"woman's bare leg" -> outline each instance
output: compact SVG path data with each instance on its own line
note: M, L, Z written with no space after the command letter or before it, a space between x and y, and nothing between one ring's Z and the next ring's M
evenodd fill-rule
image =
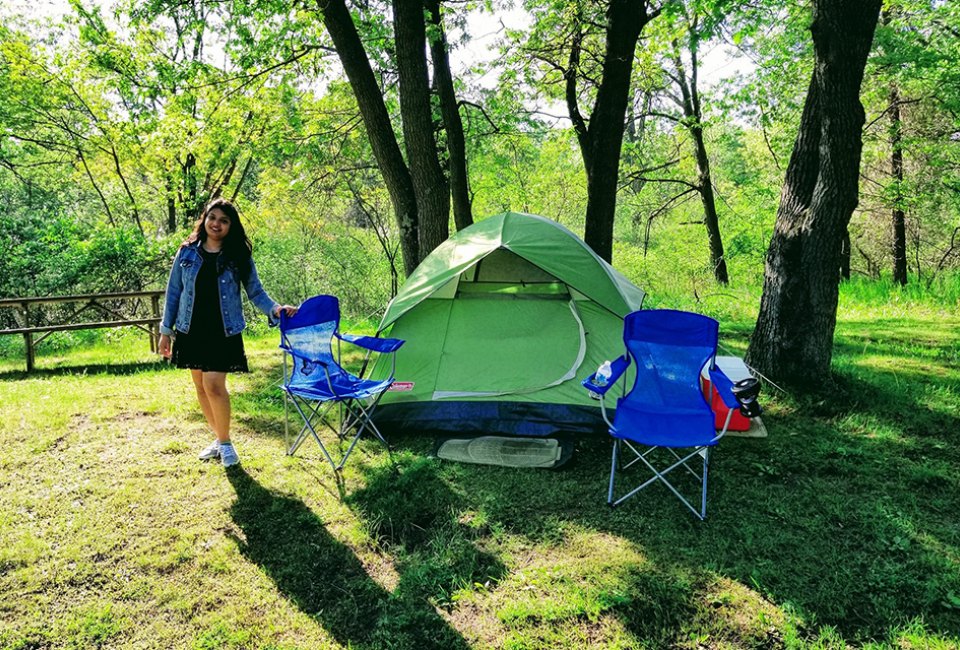
M205 391L203 381L203 372L198 369L191 369L191 376L195 386L198 400L203 414L208 423L211 431L216 431L215 417L208 397Z
M212 415L213 428L219 443L230 442L230 424L231 414L230 397L226 387L226 373L220 372L202 372L202 387Z

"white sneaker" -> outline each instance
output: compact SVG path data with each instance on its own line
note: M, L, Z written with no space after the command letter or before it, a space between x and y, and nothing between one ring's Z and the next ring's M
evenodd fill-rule
M223 467L230 467L239 464L240 460L236 451L231 443L227 442L220 445L220 456Z
M219 458L221 454L220 448L220 444L218 440L214 440L211 444L200 452L199 459L203 461L215 459Z

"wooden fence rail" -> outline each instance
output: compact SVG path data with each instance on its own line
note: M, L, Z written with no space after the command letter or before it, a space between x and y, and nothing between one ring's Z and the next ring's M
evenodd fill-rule
M151 350L156 352L159 339L160 301L165 292L162 290L92 294L67 296L0 299L0 309L15 309L13 320L16 326L0 328L0 334L23 334L26 345L26 369L29 373L34 369L35 347L54 332L88 329L134 326L148 333L150 337ZM72 303L81 303L70 314L53 317L44 310L49 307ZM84 320L88 312L96 312L102 320ZM146 315L145 299L149 299L149 315ZM129 308L120 310L113 303L118 303ZM1 322L10 322L11 318L6 318ZM35 333L41 335L34 340Z

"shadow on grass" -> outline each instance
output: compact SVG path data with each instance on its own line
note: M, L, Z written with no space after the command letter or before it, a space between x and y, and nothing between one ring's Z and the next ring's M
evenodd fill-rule
M501 562L476 548L503 532L524 537L539 549L549 549L579 529L612 535L636 548L649 562L619 576L607 595L595 598L603 612L618 619L640 644L658 647L683 642L691 620L701 620L709 634L718 632L713 612L728 607L715 597L718 582L731 581L798 617L801 634L816 636L822 626L831 625L850 643L887 639L895 631L919 619L931 634L960 638L960 530L955 513L960 512L960 453L956 445L960 381L951 351L957 338L949 328L928 330L931 340L921 343L893 323L881 324L858 335L845 332L836 339L837 376L832 397L778 398L765 420L771 435L765 439L727 438L712 457L707 522L697 522L662 486L653 486L613 512L605 504L611 442L604 438L580 440L574 462L558 473L450 464L420 458L405 465L398 477L378 467L365 470L366 486L346 499L394 556L401 578L394 597L413 600L429 598L442 606L458 586L506 581L504 598L518 597ZM782 641L761 620L727 632L743 647L782 646ZM868 365L867 353L930 361L928 374L902 362L888 370ZM270 435L282 434L282 402L250 421ZM422 438L389 437L402 458L424 455ZM515 632L537 636L549 626L534 613L513 623ZM758 619L759 600L731 618ZM587 569L571 578L589 583L599 575ZM531 562L549 567L552 554L545 550ZM944 403L929 406L942 393Z
M266 489L242 469L238 467L230 470L227 475L238 496L230 514L244 533L244 539L237 542L243 555L260 566L285 596L302 611L316 620L342 645L354 648L379 648L383 647L465 649L468 645L434 610L420 595L399 589L391 594L372 579L351 549L333 537L313 511L297 498Z
M157 360L156 361L108 364L96 364L73 366L59 366L51 368L35 368L32 372L20 371L0 371L0 381L15 381L27 379L33 379L50 378L71 375L94 375L99 374L119 376L125 376L147 371L152 372L167 370L177 370L173 365Z
M955 514L960 510L960 452L955 444L960 425L955 402L939 412L922 405L929 391L943 388L937 376L899 385L876 373L855 377L840 373L834 401L809 398L788 402L790 414L765 416L771 435L765 439L727 438L712 457L707 522L698 522L662 486L652 486L613 512L605 506L610 441L603 439L580 440L576 461L567 469L551 473L476 466L436 465L434 483L454 474L459 484L470 486L464 506L477 512L492 525L548 548L577 528L612 534L635 544L652 563L652 573L624 576L617 587L623 601L610 603L608 613L619 618L643 645L676 644L684 622L710 611L711 586L718 578L735 581L771 602L799 615L801 633L816 635L821 626L832 625L849 641L883 640L912 621L921 620L930 633L959 637L960 627L960 532ZM770 627L758 624L738 642L763 647L778 640L765 637ZM634 472L634 486L647 478ZM399 437L397 445L412 443Z
M497 558L479 548L477 541L490 531L462 515L468 506L437 471L437 461L407 455L394 460L392 464L368 470L364 487L348 495L346 501L364 520L371 535L393 556L400 580L395 593L404 598L427 598L442 607L451 607L456 591L464 587L495 582L505 575L505 568Z
M913 319L899 317L895 318L861 320L845 319L837 323L837 333L850 337L885 336L906 341L915 342L919 339L933 340L936 336L936 342L940 342L944 339L952 339L955 345L960 339L960 333L957 328L960 324L960 319L951 319L945 318L932 320L928 317Z

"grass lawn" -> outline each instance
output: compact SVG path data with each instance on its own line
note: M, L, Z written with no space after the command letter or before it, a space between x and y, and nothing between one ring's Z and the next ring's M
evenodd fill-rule
M557 472L449 464L431 458L429 437L393 438L395 473L384 450L370 441L359 446L339 488L315 444L307 442L296 459L284 456L283 405L277 387L280 360L273 337L247 339L252 374L231 377L236 443L243 462L237 472L195 458L209 440L187 374L153 361L143 339L122 338L110 345L39 355L37 372L25 377L19 357L0 361L0 648L705 648L960 648L960 321L941 315L860 319L848 313L838 325L835 362L839 381L833 398L798 399L767 389L766 439L727 438L713 456L707 522L699 522L659 485L612 512L605 504L610 440L581 440L572 463ZM743 351L750 322L723 324L726 348Z

